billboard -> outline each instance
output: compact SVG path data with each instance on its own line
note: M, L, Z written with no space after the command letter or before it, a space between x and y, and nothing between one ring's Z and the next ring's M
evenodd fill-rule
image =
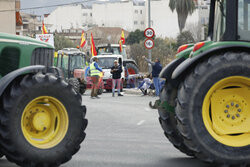
M46 42L53 46L54 48L54 35L52 34L36 34L36 39L41 41Z

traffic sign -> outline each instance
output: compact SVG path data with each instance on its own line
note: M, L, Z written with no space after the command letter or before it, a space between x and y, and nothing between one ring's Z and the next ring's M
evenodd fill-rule
M147 28L144 32L144 36L147 38L153 38L155 35L155 31L151 28Z
M148 49L153 49L155 44L154 45L154 41L150 38L148 39L146 39L144 43L144 46Z

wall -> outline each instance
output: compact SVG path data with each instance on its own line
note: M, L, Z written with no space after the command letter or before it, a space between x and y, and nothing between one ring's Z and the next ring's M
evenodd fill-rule
M63 6L59 7L52 12L51 13L49 16L44 19L45 24L50 24L51 26L46 27L52 32L54 32L56 30L61 33L62 29L69 29L73 28L75 29L82 28L83 23L82 16L82 10L81 5L75 5L73 6Z
M129 31L133 31L137 29L138 28L142 30L144 29L144 26L141 26L141 21L145 21L145 8L142 6L134 6L132 1L123 1L121 2L117 2L101 4L93 4L92 8L93 14L93 23L99 26L100 27L121 27L126 30ZM135 14L135 10L138 10L138 14ZM144 13L140 14L140 10L144 11L142 12ZM135 21L137 21L137 23L135 26Z
M1 12L0 15L0 19L1 23L0 28L0 32L10 33L12 34L16 34L16 21L15 4L15 0L0 0L0 10L12 10L14 11Z

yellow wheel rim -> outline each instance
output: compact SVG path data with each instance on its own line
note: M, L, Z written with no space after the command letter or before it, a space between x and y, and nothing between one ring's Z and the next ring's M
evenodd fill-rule
M63 104L60 101L53 97L47 96L41 96L28 103L23 112L21 122L21 126L23 134L26 140L32 145L38 148L43 149L48 149L53 147L60 143L66 135L68 128L68 121L69 123L67 111Z
M250 144L250 99L249 95L250 91L250 79L245 77L237 76L229 77L221 80L212 86L206 95L203 102L202 111L202 115L205 126L208 131L214 139L223 144L228 146L237 147L241 147L246 146Z

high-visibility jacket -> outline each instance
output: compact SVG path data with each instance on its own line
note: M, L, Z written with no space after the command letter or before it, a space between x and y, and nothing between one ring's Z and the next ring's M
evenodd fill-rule
M91 76L99 76L100 72L99 69L98 71L94 65L95 62L93 62L92 64L91 62L90 68L90 72Z

